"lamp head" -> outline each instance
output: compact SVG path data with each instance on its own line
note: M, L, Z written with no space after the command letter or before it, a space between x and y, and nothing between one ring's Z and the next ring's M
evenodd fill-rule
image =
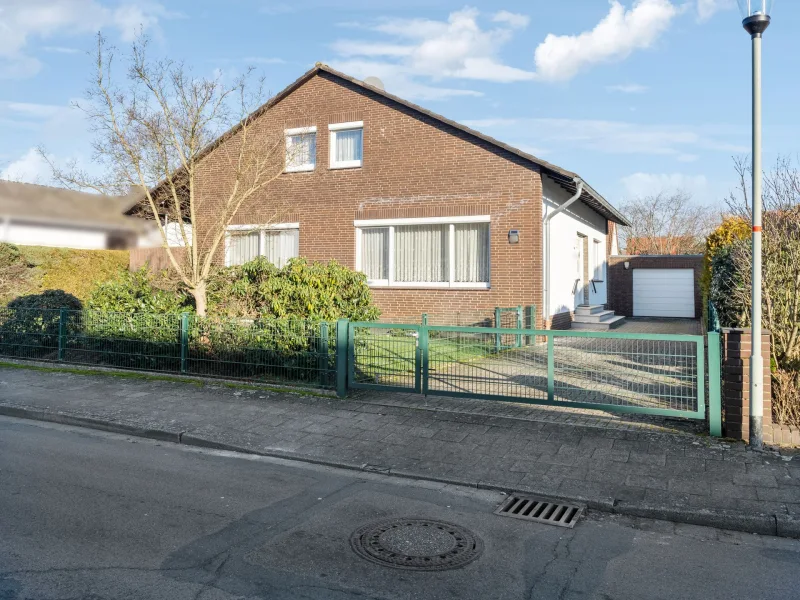
M748 33L752 36L761 36L770 24L771 20L770 14L773 6L774 0L738 0L738 2L743 19L743 26Z

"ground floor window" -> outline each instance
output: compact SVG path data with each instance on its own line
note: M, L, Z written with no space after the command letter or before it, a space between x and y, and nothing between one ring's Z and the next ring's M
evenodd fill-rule
M469 287L489 288L490 278L490 249L489 216L480 217L430 218L399 220L356 221L357 245L357 268L365 273L370 284L376 286Z
M244 225L238 225L229 227L226 237L226 266L243 264L254 259L258 256L263 256L278 267L282 267L292 258L299 256L299 223L287 223L268 226Z

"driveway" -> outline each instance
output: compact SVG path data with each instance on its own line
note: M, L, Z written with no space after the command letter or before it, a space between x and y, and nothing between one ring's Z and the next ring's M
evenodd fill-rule
M631 318L629 316L621 326L613 331L622 333L665 334L703 335L702 320L696 319L656 318L647 317Z

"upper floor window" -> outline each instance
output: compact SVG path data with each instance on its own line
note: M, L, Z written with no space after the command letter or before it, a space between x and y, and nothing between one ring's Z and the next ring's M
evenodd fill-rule
M316 127L312 126L285 130L286 142L286 172L310 171L314 170L316 161Z
M330 168L346 168L361 167L363 160L363 121L353 122L329 125L330 137Z
M299 223L283 223L265 227L254 225L234 225L229 227L226 238L225 257L227 266L240 265L262 256L280 268L286 265L289 259L299 256Z
M488 288L490 280L489 216L472 217L395 219L370 221L357 221L357 269L365 273L369 284L375 286L460 287Z

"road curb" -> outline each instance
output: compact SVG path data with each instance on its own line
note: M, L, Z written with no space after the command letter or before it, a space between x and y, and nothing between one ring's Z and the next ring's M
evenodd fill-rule
M0 404L0 415L38 421L81 427L201 448L235 452L294 461L361 472L380 473L412 480L427 481L472 488L547 497L551 499L581 504L600 512L704 526L756 534L800 539L800 521L787 515L763 514L752 514L720 509L679 508L638 502L620 501L606 497L600 498L578 497L559 495L529 487L522 488L497 484L490 482L437 476L401 469L382 468L367 464L360 464L322 459L279 450L258 450L203 438L183 431L141 427L96 418L80 417L63 413Z

